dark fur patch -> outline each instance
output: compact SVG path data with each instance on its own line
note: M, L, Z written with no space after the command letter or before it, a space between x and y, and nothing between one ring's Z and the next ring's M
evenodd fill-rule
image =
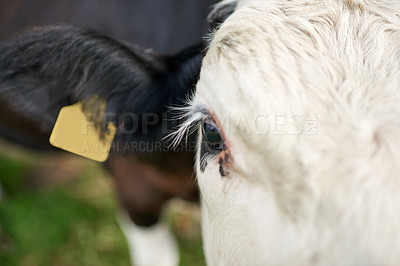
M147 51L135 46L127 46L94 31L68 25L34 29L0 45L0 97L6 100L13 110L40 124L44 131L51 131L61 107L82 101L86 112L92 114L100 114L99 103L106 102L106 113L113 115L100 117L99 127L105 132L107 122L112 121L118 128L122 125L129 128L129 124L135 122L140 126L132 133L117 132L116 142L142 141L149 142L161 141L167 132L162 132L161 123L156 123L143 130L142 115L137 116L139 121L121 120L122 115L127 113L138 114L153 114L166 121L168 128L172 128L177 124L163 115L171 105L181 104L187 95L192 92L198 78L201 62L203 45L199 45L189 48L174 56L163 56L156 53Z
M228 4L220 5L217 4L214 9L210 12L207 18L208 28L211 29L218 29L223 22L233 13L237 5L237 1L229 3Z
M37 28L0 44L0 136L33 148L49 149L48 138L60 108L82 100L85 104L85 110L89 113L100 113L97 103L103 101L107 103L106 112L115 114L115 119L102 117L98 126L105 130L106 121L112 120L120 127L135 122L139 125L134 133L126 133L119 131L114 141L114 147L106 164L115 179L120 200L132 219L138 224L147 226L156 222L163 203L170 197L180 197L189 200L197 199L196 185L192 178L194 148L177 151L169 150L162 138L165 134L163 127L164 121L171 130L179 121L173 122L167 106L181 104L186 95L192 93L198 77L202 54L202 45L192 47L172 56L164 56L126 43L122 43L92 30L68 25L43 28ZM56 25L61 22L71 22L81 25L86 25L121 39L141 44L163 52L178 51L183 47L201 40L204 18L210 4L217 0L197 0L184 3L180 0L122 1L109 1L106 8L92 8L88 10L87 6L101 6L95 4L99 0L57 1L35 0L35 12L19 12L31 5L30 1L18 0L0 3L0 34L0 39L4 40L28 25ZM143 126L141 114L155 114L158 118L157 122ZM122 113L135 113L140 121L120 120ZM145 149L123 149L133 144L144 144ZM162 150L147 149L161 143ZM189 142L194 143L194 136L189 136ZM150 8L153 15L147 15ZM155 175L159 180L153 183Z

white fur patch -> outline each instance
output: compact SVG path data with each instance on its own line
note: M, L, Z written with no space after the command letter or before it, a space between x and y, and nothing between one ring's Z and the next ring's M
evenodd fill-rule
M159 224L149 227L141 227L134 224L125 214L121 214L118 218L119 223L128 243L132 264L135 266L177 266L179 263L179 253L176 241L173 235L165 225Z
M400 1L350 0L242 0L233 14L226 20L215 34L203 63L193 107L204 106L220 120L234 160L229 168L230 178L220 178L218 161L210 160L204 173L198 170L201 158L197 158L198 183L201 191L203 236L207 261L209 265L396 265L400 260L400 215L398 211L400 202ZM260 135L247 126L259 116L303 117L315 113L317 129L312 135L304 131L297 134L267 132ZM272 126L288 126L290 121L276 121Z

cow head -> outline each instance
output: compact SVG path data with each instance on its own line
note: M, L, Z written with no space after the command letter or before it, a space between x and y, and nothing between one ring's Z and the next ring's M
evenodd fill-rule
M399 202L399 129L400 33L399 4L358 1L250 1L239 1L236 9L213 36L203 63L195 96L187 113L188 121L184 126L194 125L198 127L199 140L196 164L198 182L201 193L203 232L207 261L211 265L357 265L395 263L399 260L400 241L397 236L400 220L396 206Z

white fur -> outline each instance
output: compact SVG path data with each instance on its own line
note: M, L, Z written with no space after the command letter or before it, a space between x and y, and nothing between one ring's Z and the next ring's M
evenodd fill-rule
M141 227L136 225L128 218L126 214L121 214L118 220L127 241L131 258L132 265L137 266L177 266L179 263L179 254L176 240L168 228L164 225L160 223L150 227Z
M397 265L400 261L400 9L400 1L350 0L244 0L238 2L237 9L215 34L203 63L193 107L207 106L223 125L232 162L224 167L229 176L220 177L218 158L210 160L204 174L197 167L198 181L202 197L202 224L206 258L209 265ZM310 133L289 134L284 130L278 134L257 134L249 125L261 115L271 117L278 114L306 116L312 114L317 118L317 132Z

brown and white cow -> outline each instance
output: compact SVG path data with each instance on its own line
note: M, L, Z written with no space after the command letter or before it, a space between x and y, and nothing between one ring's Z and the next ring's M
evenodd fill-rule
M44 150L57 151L49 145L49 137L60 108L79 102L84 102L87 114L96 112L98 106L92 102L94 96L107 103L106 114L119 127L111 152L105 165L115 181L119 201L128 215L123 216L120 220L133 255L133 263L137 265L176 265L178 261L178 252L173 236L164 226L158 223L161 210L169 199L176 197L191 201L198 201L198 193L193 174L194 150L186 145L182 149L170 150L168 141L163 139L178 123L173 121L168 107L184 102L187 94L193 91L197 81L204 48L202 36L207 29L206 17L214 0L181 2L177 0L123 1L86 0L82 1L49 0L17 0L13 1L0 1L0 56L0 136L28 147Z
M360 0L240 0L223 2L216 8L222 13L237 4L235 10L210 38L210 43L201 68L200 79L195 90L176 95L195 94L189 105L179 109L187 120L180 124L175 144L185 137L185 131L198 129L196 167L197 179L201 194L203 237L207 262L212 265L396 265L400 259L398 236L400 221L397 211L400 200L399 160L400 134L399 86L400 78L400 4L394 1ZM97 106L86 100L96 83L96 93L113 113L149 111L132 106L139 94L156 106L152 97L155 93L171 92L192 74L190 59L182 54L176 56L187 60L173 60L177 71L169 71L171 61L118 43L82 29L62 27L33 31L0 46L0 90L6 93L19 89L29 93L35 87L25 85L26 79L34 83L55 59L46 57L49 51L62 58L53 75L64 80L61 84L72 101L86 102L86 110L96 111ZM71 32L80 40L73 48L83 48L78 54L70 53L68 44L46 49L62 31ZM105 63L85 68L69 68L72 57L77 63L95 59ZM156 83L154 93L131 88L132 84L145 85ZM174 105L175 94L166 93L161 104ZM44 76L50 92L53 76ZM132 69L146 70L148 65L154 71L143 71L137 76ZM78 73L71 84L65 74ZM83 52L96 50L95 57ZM44 40L43 46L33 45L39 40ZM11 94L4 94L11 99L20 99ZM115 169L128 167L121 163ZM115 94L101 88L113 89ZM133 121L123 121L124 126Z

